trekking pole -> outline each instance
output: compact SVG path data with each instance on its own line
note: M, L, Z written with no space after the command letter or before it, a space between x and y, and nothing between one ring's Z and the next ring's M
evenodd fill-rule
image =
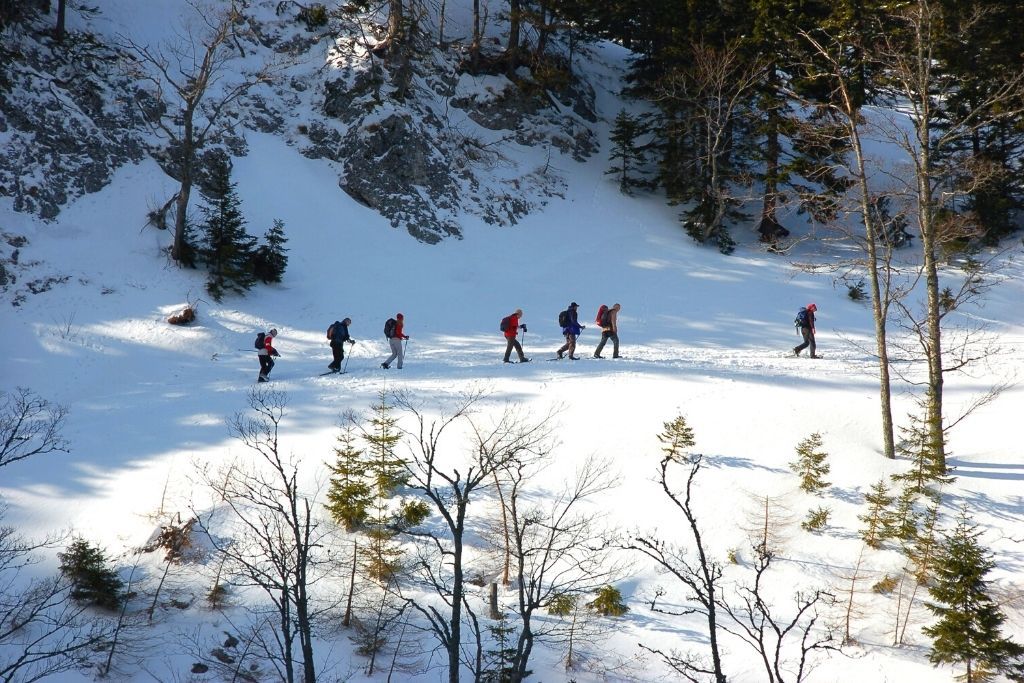
M355 342L353 341L350 346L350 353L346 356L344 366L341 371L342 375L346 372L348 363L351 356L354 348Z

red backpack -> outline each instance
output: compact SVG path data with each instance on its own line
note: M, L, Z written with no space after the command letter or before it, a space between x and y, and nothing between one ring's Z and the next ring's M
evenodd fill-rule
M607 305L602 304L599 308L595 319L595 323L599 325L603 325L607 324L606 314L609 309Z

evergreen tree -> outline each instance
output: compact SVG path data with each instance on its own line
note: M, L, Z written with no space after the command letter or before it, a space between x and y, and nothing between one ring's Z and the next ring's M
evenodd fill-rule
M638 139L647 132L645 125L641 118L631 115L624 109L619 112L614 122L610 137L613 147L609 157L613 165L606 171L606 175L614 175L618 179L620 191L625 194L632 194L633 190L650 187L650 183L639 176L645 160L645 148L638 145Z
M599 588L593 601L587 603L587 607L602 616L610 616L615 617L625 615L630 609L623 601L621 593L616 587L609 585Z
M208 269L207 291L218 303L227 292L243 293L252 287L255 281L252 270L253 247L256 240L245 232L245 221L240 210L240 202L230 178L230 166L227 160L218 160L211 172L209 193L203 210L205 239L200 254Z
M1024 675L1024 647L1001 635L1001 627L1006 618L989 595L989 582L984 578L995 565L989 552L979 544L977 527L971 524L966 509L962 509L955 530L945 536L935 563L935 578L928 591L934 601L925 604L939 620L922 631L934 640L929 658L933 664L961 664L966 666L965 681L971 683L989 680L998 673Z
M905 472L892 475L891 479L917 494L927 496L936 500L939 496L939 489L954 479L948 474L952 471L945 466L945 458L939 455L945 451L937 447L932 442L931 433L920 418L910 415L910 425L901 428L901 439L897 449L899 453L910 460L912 466Z
M200 256L194 227L191 221L186 217L184 223L182 241L178 260L180 264L186 267L194 269L197 267Z
M773 243L790 232L779 223L777 211L791 193L798 199L800 209L822 223L835 217L838 196L849 187L848 179L836 171L847 148L843 132L830 115L813 108L818 93L812 88L807 88L805 74L811 61L806 44L797 37L802 30L814 30L828 15L831 4L815 0L749 0L749 30L744 31L743 43L750 60L762 62L764 74L757 87L754 107L757 119L750 132L754 137L754 144L747 145L746 152L759 162L756 172L763 184L761 216L758 227L762 241Z
M903 542L910 542L916 537L918 529L919 515L916 508L916 503L919 497L913 489L904 487L895 501L895 507L892 514L892 521L891 525L892 537Z
M116 610L121 606L124 596L122 592L123 582L112 568L108 566L108 561L103 550L81 538L76 538L64 553L58 553L61 573L72 582L71 598L109 610Z
M395 539L401 527L401 522L395 510L393 499L398 488L406 483L405 461L396 454L396 449L403 437L397 428L397 419L392 414L393 407L388 403L382 390L379 403L374 404L370 427L362 438L367 443L366 464L366 474L370 480L370 498L364 525L364 532L368 539L368 547L365 555L364 566L369 576L385 585L390 583L402 567L402 551Z
M253 275L265 284L281 282L287 266L288 258L286 254L287 250L283 245L288 241L284 235L284 221L275 218L273 225L264 236L265 244L260 245L253 254Z
M480 680L486 683L509 683L514 680L515 672L513 664L517 652L516 641L516 628L510 624L506 613L502 613L496 623L490 624L486 627L493 640L493 647L485 652L484 659L484 669L481 674Z
M821 434L816 432L799 443L796 450L799 459L789 464L791 468L800 478L800 489L808 493L818 494L832 484L823 478L830 472L830 465L826 462L828 454L822 450L823 442Z
M865 495L865 501L869 507L866 513L857 517L865 524L860 533L862 539L870 548L880 548L883 542L892 536L892 513L891 508L894 499L890 494L885 480L880 480L871 486L870 492Z
M955 209L964 212L975 234L970 237L990 246L1020 228L1016 216L1024 206L1024 167L1019 163L1024 151L1024 118L1022 96L1019 87L1006 98L1007 86L1024 71L1024 52L1020 51L1021 4L1019 0L966 0L941 3L941 26L937 32L936 59L944 78L957 85L948 91L948 97L936 98L943 111L936 120L936 129L946 132L953 121L984 119L980 125L971 124L971 132L938 154L963 168L958 183L969 198ZM991 116L998 112L1017 112L1011 116ZM971 159L969 165L957 160Z
M335 458L334 464L326 464L332 474L327 495L329 503L325 506L334 521L350 532L360 528L366 519L371 496L370 486L364 475L366 465L363 459L363 452L356 447L355 442L356 438L352 427L348 427L337 437L338 445L334 448Z

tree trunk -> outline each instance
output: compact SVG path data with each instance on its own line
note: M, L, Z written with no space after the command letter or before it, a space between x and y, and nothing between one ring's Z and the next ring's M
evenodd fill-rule
M780 118L774 107L770 107L767 114L764 156L765 161L763 203L760 224L771 223L777 224L776 213L778 201L778 186L779 162L781 151L779 136ZM776 68L768 68L767 73L768 86L773 96L778 86L778 76Z
M884 289L880 279L878 247L879 239L877 227L872 219L869 189L864 165L864 158L859 135L856 130L856 112L850 111L848 115L852 133L851 137L857 165L857 181L860 188L861 208L865 230L873 319L875 330L876 349L879 365L879 383L883 447L884 457L891 459L895 459L894 429L891 402L891 386L890 369L887 348L887 317L889 290L887 277ZM889 253L886 252L884 265L887 270L890 266Z
M176 204L175 231L171 254L173 260L180 261L184 253L187 221L187 213L193 181L193 168L195 156L194 127L193 119L194 111L193 107L187 107L184 114L184 129L181 143L179 167L180 171L180 188Z
M464 523L465 510L460 508L458 512L457 524L452 537L453 546L452 567L453 574L452 589L452 601L449 625L449 639L446 645L448 660L449 675L448 679L449 683L459 683L461 662L460 654L461 646L461 626L462 598L464 587L464 582L462 562Z
M58 0L57 5L56 24L54 34L54 36L57 42L63 41L66 31L66 14L67 0Z
M522 15L521 0L509 0L509 36L506 50L507 68L507 73L511 78L518 65L518 56L520 40L521 40L520 34Z

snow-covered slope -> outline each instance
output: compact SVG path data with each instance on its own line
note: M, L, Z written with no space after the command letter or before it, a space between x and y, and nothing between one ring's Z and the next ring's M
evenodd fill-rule
M175 328L164 321L190 297L204 296L202 273L178 268L163 255L170 235L143 226L147 211L173 191L172 182L152 160L121 168L108 188L75 201L52 223L40 222L0 202L2 231L27 236L17 305L3 304L5 358L0 390L23 386L70 409L65 435L73 450L5 467L0 478L0 493L11 506L6 521L34 536L69 528L124 558L151 536L155 510L203 508L208 497L197 485L197 467L246 455L228 433L224 419L244 409L259 368L251 348L254 333L274 325L280 332L273 386L289 395L282 442L304 462L306 477L323 479L343 411L364 411L382 390L401 389L439 410L457 393L480 387L490 392L487 411L513 401L540 416L556 407L560 446L544 483L554 490L590 454L611 460L619 485L598 502L609 523L624 532L657 527L665 537L688 543L682 522L654 483L663 423L684 414L707 461L696 494L709 549L723 562L731 549L747 554L744 530L753 496L782 495L797 518L819 503L798 492L788 465L801 438L820 431L833 468L824 504L834 509L828 530L814 536L794 526L783 554L780 606L791 591L833 586L857 557L863 494L874 481L906 466L880 457L876 382L871 359L852 343L871 339L870 312L825 277L796 272L786 258L764 253L749 236L731 257L692 244L660 197L625 198L604 175L604 152L584 164L558 152L503 142L524 166L551 163L566 180L565 193L511 227L496 227L471 214L457 216L464 239L426 246L339 190L332 162L307 158L276 135L247 131L248 155L234 160L234 177L251 230L260 235L276 217L284 220L290 259L284 282L218 303L202 302L196 325ZM999 562L993 578L1019 590L1023 560L1019 389L1014 386L955 429L950 443L957 479L946 493L945 518L966 504ZM700 650L704 641L700 620L659 616L644 606L659 585L683 601L683 589L634 556L634 567L619 585L632 608L600 647L623 667L605 678L661 679L659 665L636 646ZM860 644L819 662L813 681L952 681L952 671L927 664L927 640L913 628L908 647L891 648L891 598L867 593L855 633ZM986 373L949 377L947 396L951 415L995 382L1016 378L1024 367L1019 303L1024 297L1020 268L1011 268L980 311L1007 350ZM622 360L590 358L598 337L592 322L580 338L580 361L545 362L562 342L555 320L569 301L577 301L588 324L600 303L621 302ZM616 96L627 55L614 46L597 46L589 68L598 93L599 137L622 105ZM356 340L345 375L320 377L330 359L323 332L331 321L349 316ZM818 341L825 359L792 358L794 311L812 300L819 306ZM499 319L519 306L525 313L528 365L503 365ZM382 370L384 319L403 311L410 340L404 370ZM725 652L731 681L763 680L750 652L733 640ZM217 632L218 617L197 608L162 621L165 630L198 623ZM544 650L534 668L536 681L568 680L554 652ZM878 578L901 567L897 553L877 550L869 555L870 573ZM340 670L360 667L343 636L323 657ZM899 420L914 408L908 387L900 384L894 412ZM1007 633L1024 632L1024 611L1010 602ZM183 674L186 659L161 659L166 681ZM23 283L49 280L50 289L33 295ZM600 673L574 672L574 680L596 680ZM799 258L828 258L803 246ZM437 680L434 670L416 680Z

